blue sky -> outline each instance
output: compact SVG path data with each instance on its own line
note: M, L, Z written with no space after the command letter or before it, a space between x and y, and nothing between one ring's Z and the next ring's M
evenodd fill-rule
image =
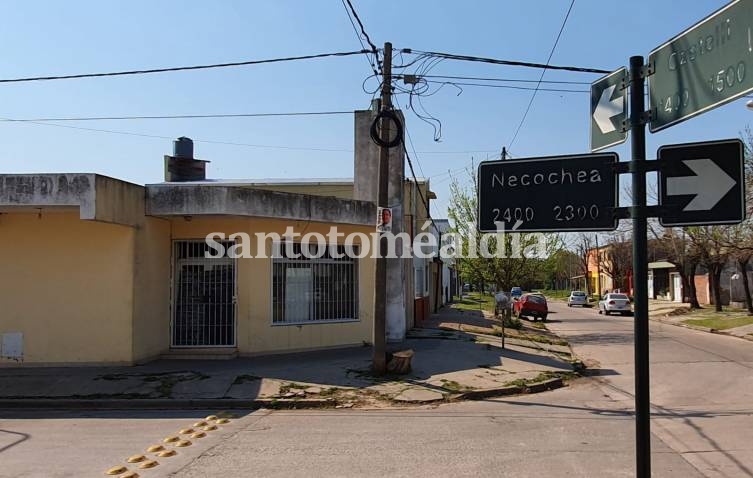
M0 33L0 78L149 68L247 60L361 49L340 0L300 1L44 1L17 1L3 3ZM193 114L349 110L367 108L371 97L361 87L371 70L363 56L190 72L0 85L0 118L30 118L72 116ZM196 156L210 161L209 176L220 178L352 177L353 121L351 115L323 117L76 122L65 125L173 138L183 135L196 139ZM383 2L352 0L376 45L390 40L396 48L408 48L545 63L570 1L566 0L444 1ZM432 215L446 217L448 170L457 170L508 145L530 99L531 91L465 87L461 95L451 86L423 100L424 107L443 122L442 142L433 142L433 129L410 113L406 123L418 153L419 173L431 178L438 197ZM577 0L551 64L613 69L627 64L630 55L648 55L650 50L727 3L719 0L645 1ZM143 184L162 180L162 156L172 149L168 139L89 131L44 125L0 122L0 155L3 172L96 172ZM587 152L589 147L589 94L540 92L511 151L516 158ZM739 100L656 134L647 134L648 156L653 157L658 145L737 137L753 117ZM527 79L538 80L539 70L512 67L445 61L432 70L432 74ZM543 79L592 82L599 75L548 71ZM201 142L207 140L302 149L221 145ZM614 148L627 161L628 147ZM566 87L587 90L587 84Z

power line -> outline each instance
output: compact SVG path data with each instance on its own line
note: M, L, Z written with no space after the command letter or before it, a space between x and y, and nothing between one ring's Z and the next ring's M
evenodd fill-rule
M515 142L531 108L544 76L566 25L575 2L575 0L571 0L571 2L562 23L554 43L547 58L546 65L542 71L538 82L531 97L521 120L516 129L512 139L508 144L511 148Z
M350 0L345 0L353 16L360 27L361 33L371 48L371 51L375 56L379 71L381 74L381 64L379 60L378 51L377 47L371 40L360 18ZM360 34L359 39L360 41Z
M254 65L294 61L332 57L343 57L368 53L368 50L358 50L360 51L337 52L297 56L259 60L252 60L237 62L221 63L201 65L173 67L150 69L118 71L114 72L76 74L70 75L28 77L9 79L0 79L0 83L10 83L72 79L134 75L170 72L197 70Z
M408 49L402 49L402 53L414 53L439 58L462 61L477 62L502 65L535 68L541 69L566 71L588 73L607 74L612 72L608 70L570 66L559 66L528 62L509 60L505 60L483 57L424 51ZM410 66L413 62L404 66Z
M53 123L26 120L22 123L71 129L94 132L158 139L163 140L173 140L175 137L168 136L117 130L92 128ZM212 144L247 147L265 149L297 150L304 151L337 152L352 153L354 150L345 149L323 148L282 146L278 145L267 145L200 139L193 139L194 142ZM0 120L10 120L7 118L0 118Z
M426 198L418 185L419 182L416 176L412 161L410 156L408 152L403 138L402 144L403 142L404 149L411 174L415 183L415 187L421 198L422 203L426 205L428 218L437 231L439 231L439 229L431 215L430 206L430 202ZM430 184L426 181L427 186Z
M485 77L452 76L448 75L421 75L422 78L448 79L451 80L466 80L479 81L500 82L527 83L538 83L540 82L534 79L519 79L507 78ZM584 85L590 85L592 82L578 81L550 80L539 81L544 84L561 84ZM394 78L404 78L411 75L404 75L394 75Z
M342 4L345 9L346 13L355 33L358 40L363 50L367 49L365 45L361 34L358 30L354 21L355 10L350 2L346 2L345 0L341 0ZM377 68L368 53L365 53L365 57L371 68L375 76L379 75ZM374 55L378 64L378 53L375 51ZM348 5L351 5L349 10Z
M541 88L506 85L475 83L448 81L440 81L426 80L427 83L434 84L438 84L458 86L485 87L490 88L512 89L516 90L533 91L559 92L568 93L590 93L590 90L578 90L554 88Z
M79 121L98 121L121 120L150 120L173 119L193 119L216 118L238 118L271 117L310 116L339 115L352 115L354 111L324 111L322 112L303 112L269 113L249 113L227 114L196 114L174 115L152 115L130 116L107 116L73 117L41 118L33 118L29 119L21 118L0 118L0 122L35 122L56 121L60 122Z
M0 122L18 122L18 123L62 128L85 131L129 136L140 137L164 140L172 140L176 138L168 136L119 130L105 129L94 128L52 123L29 119L20 120L9 118L0 118ZM268 145L226 141L198 139L193 139L194 142L264 149L273 149L299 151L333 152L338 153L353 153L354 149L336 148L325 148L298 146ZM427 151L419 152L422 154L465 154L489 152L484 150L470 151Z
M403 126L411 147L416 155L416 160L418 164L419 169L421 173L422 177L425 177L420 161L417 156L415 152L415 147L413 142L406 124L403 125ZM393 98L397 107L401 110L402 109L400 105L396 96L393 96Z

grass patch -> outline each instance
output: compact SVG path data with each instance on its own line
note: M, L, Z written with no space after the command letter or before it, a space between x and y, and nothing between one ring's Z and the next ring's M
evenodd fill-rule
M283 394L291 392L294 390L304 390L310 387L310 385L306 385L293 382L289 382L284 384L280 386L279 393Z
M542 372L536 377L528 379L518 379L505 383L505 386L515 386L523 388L555 378L559 378L566 380L577 378L580 374L573 372Z
M456 381L453 380L441 379L442 385L443 388L449 391L454 392L459 392L465 389L465 387L460 384Z
M568 298L570 294L571 290L539 290L535 292L543 294L547 299L559 299L564 300Z
M528 340L534 342L551 345L567 346L570 344L566 340L559 338L552 338L545 336L541 335L527 334L520 334L515 337L524 340Z
M694 318L683 320L684 324L706 327L717 330L726 330L732 328L753 324L753 316L748 316L746 310L732 309L724 308L727 309L720 313L706 310L694 310L686 315Z
M472 292L461 298L456 297L452 305L452 308L465 311L475 311L484 310L492 312L494 311L495 303L494 295L482 295L477 292Z
M523 328L523 323L518 318L512 317L508 318L506 316L503 320L505 328L509 328L517 330L519 330Z
M319 394L320 397L327 397L335 395L339 390L337 387L329 387L331 388L322 389L322 390Z

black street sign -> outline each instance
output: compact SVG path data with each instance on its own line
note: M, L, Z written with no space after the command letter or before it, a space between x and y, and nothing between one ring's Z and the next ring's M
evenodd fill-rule
M736 0L654 50L649 54L649 64L654 72L648 76L651 118L649 131L656 132L740 97L753 91L753 0Z
M597 80L591 86L591 111L590 121L591 151L597 151L624 142L627 137L627 131L622 129L622 122L626 119L627 109L627 72L625 68L621 68Z
M602 231L615 230L618 224L613 210L618 205L618 185L614 167L619 157L614 153L592 154L481 162L478 169L478 229L482 232L514 231L521 232Z
M724 224L738 224L745 218L745 187L743 161L743 143L737 139L663 146L658 149L658 158L661 162L659 176L659 200L663 210L659 219L662 226L678 226Z

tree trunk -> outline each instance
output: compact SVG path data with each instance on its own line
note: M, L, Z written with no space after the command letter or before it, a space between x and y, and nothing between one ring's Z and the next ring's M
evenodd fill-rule
M691 280L683 267L678 267L678 273L680 276L683 288L684 293L683 294L683 302L687 301L690 302L691 285L690 284Z
M723 268L722 264L715 263L709 268L710 277L714 278L712 285L713 289L715 312L722 312L721 287L720 281L721 277L721 273Z
M742 276L745 298L746 307L749 315L753 315L753 300L751 300L750 287L747 274L747 265L751 258L746 258L744 259L738 259L737 263L739 268Z
M688 281L688 298L690 305L691 309L700 309L701 307L698 301L697 294L697 290L695 284L695 276L697 267L697 263L691 262L686 264L686 268Z

